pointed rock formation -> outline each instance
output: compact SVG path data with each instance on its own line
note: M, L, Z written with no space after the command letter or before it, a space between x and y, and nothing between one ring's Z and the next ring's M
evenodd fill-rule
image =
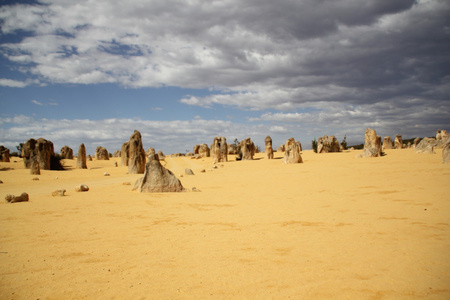
M128 166L129 160L129 141L128 141L124 143L123 142L121 149L121 166Z
M85 145L82 143L79 147L78 151L76 168L81 169L87 169L86 158L86 152Z
M270 136L267 136L265 139L265 158L268 159L273 159L274 155L273 154L272 140Z
M185 191L181 183L177 177L169 170L163 167L160 162L157 154L153 154L148 158L148 162L145 166L145 170L144 177L137 180L133 189L134 190L138 190L141 192L180 192Z
M299 163L303 163L302 158L300 152L301 152L301 148L299 142L296 142L294 138L289 138L291 139L288 139L284 146L285 146L285 153L284 160L283 162L287 164Z
M397 149L403 149L404 147L403 148L403 143L402 136L398 134L397 133L394 143L394 148Z
M318 140L318 144L317 153L319 153L340 152L340 145L336 137L332 135L330 136L324 135L323 137L319 137Z
M61 148L60 155L63 159L73 159L73 151L69 146L65 145L65 146Z
M139 131L135 130L133 134L130 136L129 145L129 149L128 174L143 174L145 170L146 157L142 142L142 138Z
M35 156L31 159L30 168L30 174L35 175L40 175L40 166L38 161Z
M253 160L254 155L256 151L256 148L254 144L249 137L240 142L241 158L243 160Z

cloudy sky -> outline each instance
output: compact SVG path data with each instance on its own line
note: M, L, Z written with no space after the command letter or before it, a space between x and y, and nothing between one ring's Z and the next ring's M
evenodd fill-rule
M276 147L292 137L302 142L304 148L311 148L311 140L325 134L334 135L341 141L346 135L348 143L362 143L365 129L370 126L381 136L400 134L405 138L433 136L437 129L450 129L450 2L446 0L245 0L95 0L0 1L0 143L12 149L19 143L31 138L43 137L54 142L56 153L65 144L77 151L79 145L84 142L90 154L100 144L112 152L120 147L136 129L142 133L144 148L153 147L166 153L191 151L195 144L204 142L210 144L216 135L225 136L228 142L249 137L258 145L263 146L265 136L270 135Z

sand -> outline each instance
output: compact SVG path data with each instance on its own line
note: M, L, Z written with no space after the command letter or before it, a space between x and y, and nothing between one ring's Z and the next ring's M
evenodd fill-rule
M441 148L433 155L417 154L411 149L385 151L387 155L379 158L355 159L360 150L318 155L309 150L302 153L304 164L286 165L282 163L282 153L275 153L275 160L267 160L259 153L254 161L235 161L233 157L217 169L212 169L212 158L195 159L184 157L166 157L166 165L177 177L190 167L196 175L179 177L186 189L198 188L200 192L146 194L133 191L124 182L132 182L143 175L129 175L126 167L114 167L115 158L109 161L88 161L88 170L74 169L76 160L65 160L67 171L42 171L40 176L30 175L21 161L0 164L0 195L29 193L29 203L0 203L0 299L309 299L450 299L450 164L441 164ZM88 184L90 191L82 193L75 192L75 185ZM52 197L52 191L66 188L66 197Z

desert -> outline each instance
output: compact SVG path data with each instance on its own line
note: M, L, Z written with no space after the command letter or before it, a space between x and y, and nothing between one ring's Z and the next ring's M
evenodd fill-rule
M24 167L23 158L11 157L11 162L0 162L0 195L28 193L30 202L12 203L0 202L0 299L336 299L450 299L450 211L449 192L450 164L442 164L442 148L434 148L434 154L421 154L408 147L404 149L385 149L382 157L356 158L363 150L318 154L306 149L301 152L303 163L284 164L284 152L273 152L273 159L265 159L265 153L255 153L252 160L236 160L235 155L228 155L228 161L213 162L213 157L166 156L160 163L178 177L186 191L179 193L141 193L131 188L143 174L130 174L119 158L87 161L87 169L77 168L77 158L61 160L65 170L40 170L40 175L33 175ZM81 185L89 186L89 191L76 192ZM195 175L183 175L188 167ZM62 196L52 192L65 189Z

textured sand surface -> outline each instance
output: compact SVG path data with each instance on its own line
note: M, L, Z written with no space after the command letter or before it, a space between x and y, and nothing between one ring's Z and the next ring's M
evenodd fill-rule
M122 182L134 182L140 175L128 175L126 167L114 167L115 158L109 161L88 161L88 170L75 170L76 160L65 160L68 171L42 171L40 176L30 175L21 162L0 163L0 196L28 192L31 202L9 204L1 200L0 209L0 299L338 299L450 299L450 165L441 164L441 148L435 155L417 154L409 150L386 150L387 155L379 158L356 159L357 151L318 155L309 150L302 153L304 164L286 165L282 163L282 153L275 153L276 160L266 160L259 153L254 161L234 161L234 156L217 169L212 169L212 159L166 158L166 165L177 177L190 167L196 175L179 177L185 189L198 188L201 192L141 194ZM75 185L88 184L90 191L82 193L75 192ZM58 189L67 189L66 197L53 197L52 192Z

